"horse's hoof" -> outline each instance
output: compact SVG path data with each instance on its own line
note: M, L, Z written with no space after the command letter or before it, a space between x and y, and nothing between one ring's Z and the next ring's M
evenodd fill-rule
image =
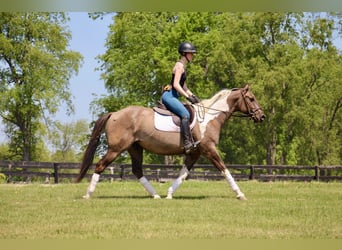
M152 198L157 199L161 199L161 197L157 194L156 194L152 196L154 197Z
M84 195L83 198L85 199L89 199L90 197L90 195L86 194L88 195Z
M168 194L166 198L164 199L169 199L169 200L173 199L172 195Z
M236 199L237 198L239 200L243 201L247 201L247 199L244 194L240 195L237 195Z

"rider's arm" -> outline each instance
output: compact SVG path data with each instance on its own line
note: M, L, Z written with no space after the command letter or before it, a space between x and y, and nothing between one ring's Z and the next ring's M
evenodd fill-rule
M183 75L184 69L183 64L179 62L177 62L174 67L173 72L175 76L174 77L173 87L176 89L179 94L187 98L192 95L188 94L189 90L185 91L181 86L179 83L181 78L182 73Z

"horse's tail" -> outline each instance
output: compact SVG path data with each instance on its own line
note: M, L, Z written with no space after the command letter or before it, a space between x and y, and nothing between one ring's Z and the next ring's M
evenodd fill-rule
M109 113L102 115L96 122L93 129L91 137L84 154L79 174L75 181L77 183L78 183L83 179L87 172L90 166L92 165L97 146L98 146L100 139L100 137L108 119L110 118L111 114L112 113Z

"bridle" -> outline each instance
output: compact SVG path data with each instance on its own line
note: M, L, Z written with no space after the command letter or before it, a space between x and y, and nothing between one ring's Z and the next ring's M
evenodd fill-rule
M204 109L207 109L216 111L221 112L225 114L228 119L229 115L231 116L243 118L254 118L257 111L261 110L261 108L255 108L251 107L251 104L245 99L247 98L245 94L242 89L232 89L235 90L240 90L240 92L242 96L242 98L247 108L248 112L248 114L234 114L233 112L229 111L222 110L209 107L206 107L201 103L194 104L197 105L199 109L198 111L198 115L202 120L204 117L205 112Z
M246 93L244 93L244 90L243 92L241 88L240 91L241 89L241 94L243 98L243 99L248 111L248 114L245 114L246 117L250 117L250 118L254 119L257 112L258 111L262 109L260 107L256 108L251 107L251 103L248 101L247 100Z

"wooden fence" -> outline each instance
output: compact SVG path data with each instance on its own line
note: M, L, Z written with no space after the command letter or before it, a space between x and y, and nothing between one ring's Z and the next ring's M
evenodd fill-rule
M301 181L342 181L342 166L282 166L278 165L274 166L264 165L228 165L229 169L236 180L278 181L286 180ZM72 182L77 175L79 170L79 163L37 162L13 161L0 161L0 177L5 178L7 182L25 182L38 181L46 183ZM177 177L182 166L178 165L144 164L144 174L148 179L160 182L168 181ZM101 176L101 180L107 179L111 181L137 179L132 173L130 164L115 164L108 167ZM188 179L205 180L203 181L216 180L222 180L223 178L220 172L212 165L195 165L191 171ZM86 176L89 180L95 166L93 165Z

